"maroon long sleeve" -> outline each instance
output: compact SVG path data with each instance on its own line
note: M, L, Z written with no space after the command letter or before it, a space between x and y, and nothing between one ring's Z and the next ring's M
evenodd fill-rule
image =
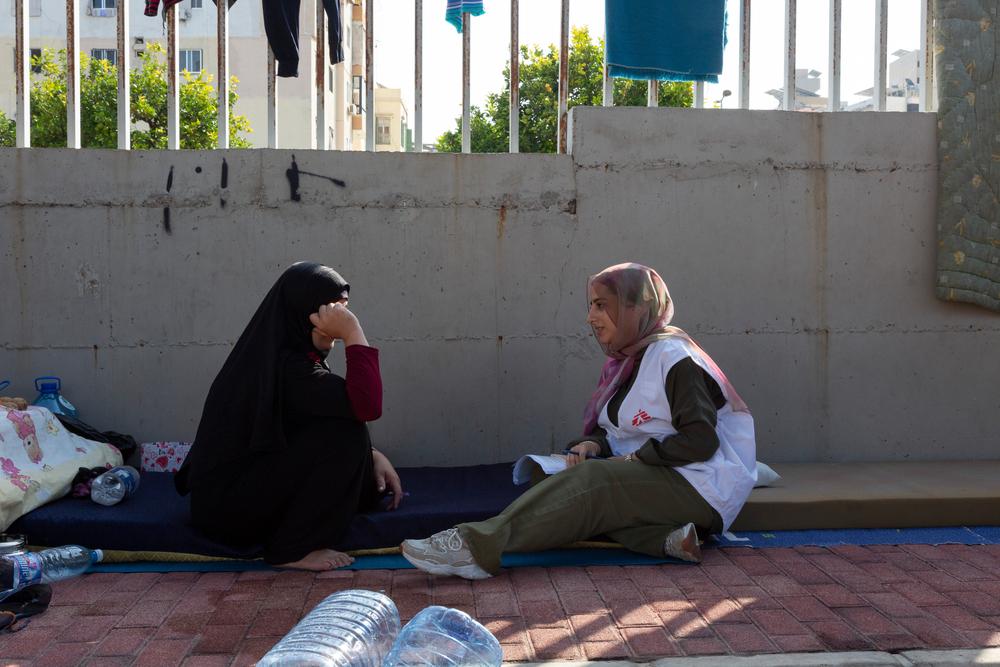
M378 349L361 345L347 346L345 351L346 365L345 377L334 374L318 354L294 355L288 358L284 372L285 413L293 419L314 415L355 419L359 421L373 421L381 417L382 403L382 386L379 367Z
M361 345L352 345L345 348L346 362L346 386L348 397L353 413L359 421L373 421L378 419L382 412L382 384L379 365L379 354L377 348Z

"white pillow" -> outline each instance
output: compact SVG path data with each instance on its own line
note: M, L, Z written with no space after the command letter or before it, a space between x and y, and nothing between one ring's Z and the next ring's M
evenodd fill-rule
M757 481L754 488L768 486L781 479L780 475L767 465L758 461L756 465L757 467Z

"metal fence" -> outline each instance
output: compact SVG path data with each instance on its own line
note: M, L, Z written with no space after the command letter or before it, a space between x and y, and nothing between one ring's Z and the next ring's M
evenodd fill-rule
M29 19L28 0L15 0L16 147L30 147ZM79 0L66 0L67 102L67 147L80 148ZM118 149L130 149L130 75L128 2L123 2L117 11ZM180 123L178 45L178 5L166 9L168 106L167 111L167 148L180 148ZM217 40L218 148L229 148L229 69L228 2L221 0L217 3ZM326 44L326 20L322 3L317 0L315 17L316 77L314 90L316 103L316 145L325 149L328 145L325 117L327 64ZM570 0L561 0L559 65L557 151L564 154L567 149L568 105L569 18ZM519 0L510 0L510 153L519 151ZM875 0L875 29L874 110L883 111L886 106L888 0ZM922 45L919 109L925 111L933 109L933 0L920 0ZM841 11L842 0L828 0L830 16L829 67L831 77L828 110L840 109ZM784 110L794 109L795 73L797 0L785 0ZM462 24L462 153L471 152L470 108L471 50L472 31L469 13L464 13ZM423 80L422 65L423 0L415 0L414 143L422 151ZM750 33L752 0L741 0L739 18L740 67L738 104L741 109L749 109L750 77ZM374 0L365 0L365 60L366 100L373 101L375 84L374 21ZM277 107L278 92L274 56L268 48L267 73L268 147L279 147ZM369 111L365 114L366 150L375 151L375 114ZM604 64L603 106L613 106L613 84ZM648 106L656 106L658 82L648 81ZM696 82L694 107L704 107L704 83Z

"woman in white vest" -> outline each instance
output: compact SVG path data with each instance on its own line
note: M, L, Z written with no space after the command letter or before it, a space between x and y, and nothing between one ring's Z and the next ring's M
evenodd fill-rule
M497 516L482 522L461 524L423 540L405 540L401 552L415 566L433 574L453 574L474 580L498 572L503 551L530 551L552 548L604 534L637 552L697 562L701 559L699 536L728 530L756 483L754 426L749 410L718 366L684 331L670 325L674 308L665 284L655 271L639 264L619 264L592 276L588 285L588 323L608 358L585 412L584 437L570 443L566 469L535 485Z

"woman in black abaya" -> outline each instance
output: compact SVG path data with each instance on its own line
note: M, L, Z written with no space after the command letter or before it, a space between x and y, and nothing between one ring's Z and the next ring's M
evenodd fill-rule
M396 509L403 495L398 475L386 456L372 447L366 423L381 416L382 390L377 349L369 346L359 321L347 307L350 287L336 271L322 265L300 262L287 269L272 287L237 342L209 390L193 448L175 480L179 493L191 493L192 523L213 538L236 545L264 542L264 560L277 566L311 570L325 570L350 564L353 558L332 548L341 539L355 513L375 508L382 493L391 493L390 509ZM331 372L325 360L337 339L345 345L346 372L343 378Z

